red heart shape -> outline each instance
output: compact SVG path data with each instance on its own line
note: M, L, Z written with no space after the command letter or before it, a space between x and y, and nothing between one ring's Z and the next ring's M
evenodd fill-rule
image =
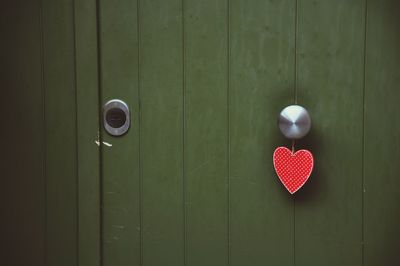
M293 194L297 191L303 186L310 176L313 168L313 156L310 151L306 150L299 150L294 153L286 147L279 147L274 151L273 158L273 162L275 170L279 178L282 183L291 194Z

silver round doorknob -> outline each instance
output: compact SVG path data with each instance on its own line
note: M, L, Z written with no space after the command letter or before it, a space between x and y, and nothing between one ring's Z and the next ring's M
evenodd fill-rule
M278 120L278 124L280 130L284 136L290 139L299 139L305 136L309 131L311 127L311 119L308 112L304 107L297 105L291 105L286 107L280 112Z

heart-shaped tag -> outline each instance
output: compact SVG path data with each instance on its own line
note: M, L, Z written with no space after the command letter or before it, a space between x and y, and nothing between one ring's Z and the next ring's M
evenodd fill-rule
M286 147L279 147L274 151L273 158L273 162L275 170L279 178L282 183L291 194L293 194L301 188L305 183L308 179L311 174L313 167L313 156L310 151L306 150L299 150L294 153Z

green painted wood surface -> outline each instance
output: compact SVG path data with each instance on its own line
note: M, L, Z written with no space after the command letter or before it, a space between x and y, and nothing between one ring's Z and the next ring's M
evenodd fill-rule
M370 266L377 265L399 265L398 251L400 231L399 227L400 213L400 194L398 190L400 183L400 168L398 163L400 156L400 121L399 117L400 107L398 102L400 98L400 69L399 65L400 59L400 16L399 18L400 2L391 0L379 1L369 1L367 6L366 81L365 93L364 162L364 265Z
M139 62L141 115L141 171L145 172L149 150L153 151L152 175L142 174L142 220L144 232L141 237L143 253L142 263L151 265L167 260L179 265L183 251L185 262L190 265L202 264L263 265L267 262L273 265L339 265L362 265L363 219L363 153L365 9L365 1L319 2L256 2L246 5L238 1L203 3L184 1L179 11L179 3L174 2L167 7L146 2L139 4L140 54ZM282 107L297 100L311 110L315 126L310 136L297 144L315 151L317 162L313 180L291 200L276 179L271 164L267 163L275 146L289 143L281 137L273 121ZM169 176L171 166L176 175L168 180L156 178L164 168ZM183 155L183 175L167 161L176 155L174 164L180 163ZM175 149L169 149L158 141L168 136ZM164 243L175 243L175 250L165 255ZM175 85L174 91L166 96L161 88L171 84ZM177 196L173 199L164 196L165 188ZM175 124L164 126L171 119L168 115L175 115ZM183 15L183 37L180 33L179 19ZM185 204L182 212L178 209L180 199ZM183 59L180 53L180 38L182 38ZM175 183L178 187L168 187L168 181ZM171 220L166 211L177 217ZM156 128L156 122L159 128L166 129L160 133ZM151 112L148 106L151 100L153 104ZM158 221L164 218L163 227ZM183 138L183 148L178 139ZM150 257L153 251L159 255ZM184 72L179 76L181 66ZM179 120L182 111L183 121Z
M137 3L133 1L120 1L116 2L100 1L98 6L99 40L100 85L101 105L111 99L118 98L126 102L131 108L132 126L126 136L119 138L111 137L102 130L100 141L101 148L102 194L102 265L139 265L141 256L141 248L140 194L139 145L139 108L138 85L138 39L137 14Z
M184 28L184 95L185 99L184 108L184 123L185 128L184 143L184 181L186 228L186 265L212 265L221 266L228 265L228 219L229 215L228 200L228 92L228 36L227 32L228 22L228 6L226 1L215 0L203 1L192 0L183 2Z
M0 112L5 114L1 130L2 160L1 212L7 217L0 222L2 239L1 263L9 265L279 265L397 265L398 228L399 172L396 161L399 156L398 88L399 78L399 4L395 0L307 1L169 1L29 1L17 0L0 9L1 57L0 79L4 100ZM271 161L272 150L279 145L290 146L290 142L281 137L276 125L276 116L283 106L296 100L310 110L313 121L311 134L296 144L314 151L317 166L308 184L292 198L275 177ZM132 107L132 127L126 136L114 138L98 129L101 104L112 98L122 98ZM6 130L5 125L13 127L14 131Z
M76 80L77 135L78 187L78 260L78 265L93 266L99 266L101 257L100 242L101 237L100 226L101 222L100 215L100 168L99 147L94 141L98 139L99 131L99 101L98 68L97 25L96 1L92 0L77 0L74 2L75 22Z
M142 233L141 237L142 251L142 265L184 265L184 232L183 161L183 67L182 2L177 0L157 0L153 1L139 1L139 15L140 47L139 52L140 72L140 137L142 196Z
M46 265L76 265L78 260L77 235L78 220L77 211L78 202L77 179L77 154L76 125L75 54L73 8L72 1L51 1L43 0L42 4L43 26L43 77L45 92L45 106L46 152L45 162L46 168L45 174L46 178Z
M295 1L254 1L251 5L243 1L231 0L230 5L230 88L230 171L231 253L231 265L292 265L294 259L293 240L293 201L275 176L272 163L272 152L278 146L290 143L282 138L276 124L277 115L283 107L293 102L294 75L295 21L294 13L295 9Z
M1 263L5 265L78 265L78 182L77 132L76 121L77 111L76 107L75 51L74 6L72 1L15 1L2 4L1 13L2 58L1 63L2 112L4 116L1 138L5 140L2 150L1 171L3 179L1 198L1 209L2 247L0 255ZM86 109L94 108L96 114L92 118L97 119L97 107L92 105ZM98 156L96 151L88 157ZM98 89L96 85L93 92L97 93ZM89 166L83 162L82 167ZM98 173L93 177L98 179ZM84 145L79 149L86 149ZM95 221L99 222L98 216Z
M308 137L298 143L314 152L315 166L314 172L308 183L295 197L295 265L361 265L362 261L362 160L363 112L364 56L365 9L363 1L298 1L298 58L297 63L298 81L297 88L298 102L308 108L312 117L313 127Z

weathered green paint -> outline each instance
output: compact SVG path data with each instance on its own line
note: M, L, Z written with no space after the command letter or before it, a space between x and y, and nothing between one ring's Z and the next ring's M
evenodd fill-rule
M399 101L400 97L400 27L400 19L399 14L400 2L392 0L376 1L368 0L367 6L366 81L365 93L364 168L364 265L368 266L381 265L399 265L398 252L400 231L399 227L400 213L400 194L398 189L400 185L400 169L398 161L400 157L400 121L399 117L400 109Z
M73 2L65 0L58 1L42 0L43 52L43 78L45 93L45 117L46 139L45 159L46 197L46 265L68 266L77 264L78 258L78 249L77 245L78 235L78 225L77 208L78 204L77 153L76 123L75 56Z
M140 265L140 229L140 197L139 144L139 122L138 65L138 41L137 18L137 1L120 1L116 2L104 1L99 1L98 22L99 20L100 75L101 104L115 98L123 99L130 107L132 126L124 137L117 138L109 136L103 129L100 141L102 156L101 166L102 172L102 252L103 265ZM108 146L103 144L108 142Z
M15 129L11 131L2 126L1 200L3 239L1 262L7 265L71 266L76 265L296 265L397 265L399 195L396 190L400 183L398 166L400 124L397 120L399 91L399 3L393 0L311 1L196 1L192 0L78 1L18 0L3 6L0 12L1 85L4 100L0 106L4 124ZM273 170L271 159L273 149L279 145L291 145L281 135L276 125L276 117L281 108L296 101L309 109L314 124L310 135L296 143L297 148L305 147L314 152L316 164L311 180L294 196L290 196L279 182ZM115 139L99 128L100 106L112 98L121 98L131 106L132 126L126 135Z
M183 167L183 80L182 9L181 1L175 0L156 0L152 1L139 1L139 15L140 47L139 52L140 60L139 81L140 97L140 147L142 191L142 265L184 265L184 236Z
M96 4L95 0L75 0L74 4L75 22L76 75L77 111L77 137L78 147L77 151L78 167L78 198L79 202L78 211L78 264L84 266L99 266L101 257L100 250L100 174L99 146L94 142L97 140L99 132L99 110L98 61L97 32L97 21Z
M362 261L362 160L364 57L364 22L365 12L364 1L298 1L298 34L297 61L298 81L297 88L298 102L308 108L313 122L311 133L298 144L312 150L316 159L314 172L307 185L295 195L295 265L361 265Z
M292 265L294 260L293 239L294 234L293 201L275 175L272 163L272 153L277 146L290 144L282 138L276 123L279 111L285 106L293 102L294 74L295 24L295 1L256 1L251 4L247 2L232 0L230 4L230 104L229 108L230 118L230 203L231 265Z
M214 0L202 1L192 0L184 2L183 10L184 18L184 58L185 102L184 106L185 136L184 151L185 185L184 189L185 197L186 231L186 265L210 265L221 266L228 265L228 197L228 93L228 36L227 32L228 22L228 6L226 0Z

